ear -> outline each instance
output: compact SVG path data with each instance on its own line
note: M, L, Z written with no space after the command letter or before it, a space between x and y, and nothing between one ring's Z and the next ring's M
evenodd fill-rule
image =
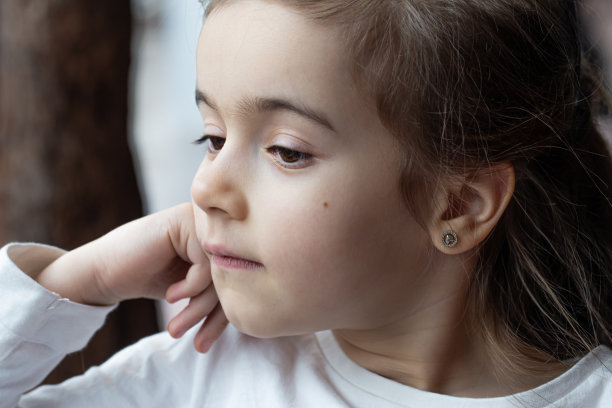
M509 163L504 163L475 172L468 177L453 183L445 188L436 201L443 204L433 215L429 230L431 238L436 248L447 254L457 254L465 252L477 246L487 237L499 220L506 208L514 192L515 180L514 167ZM448 247L443 244L443 234L450 230L457 234L457 242L453 247Z

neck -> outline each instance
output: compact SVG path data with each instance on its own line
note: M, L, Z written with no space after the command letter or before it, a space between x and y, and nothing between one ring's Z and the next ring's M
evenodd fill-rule
M470 336L468 329L459 316L454 320L450 315L445 319L425 317L435 313L423 313L418 320L415 316L404 324L389 326L372 330L335 330L334 334L340 346L348 357L363 367L384 377L426 391L458 396L491 396L490 390L497 389L495 378L481 352L483 348L479 341ZM454 303L449 298L443 303ZM437 304L436 309L443 306ZM457 312L463 308L456 308Z
M525 375L526 373L501 375L495 370L496 364L487 352L488 348L482 336L476 334L464 315L466 308L465 290L438 292L438 296L430 297L419 310L382 327L358 330L338 329L333 332L340 346L348 357L361 366L386 378L426 391L462 397L480 398L507 395L533 388L553 378L560 373ZM434 282L434 287L440 287L438 282Z

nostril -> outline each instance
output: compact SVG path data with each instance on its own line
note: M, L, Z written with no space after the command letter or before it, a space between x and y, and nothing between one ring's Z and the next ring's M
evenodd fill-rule
M206 207L201 209L210 216L226 214L228 214L226 211L221 208L217 207Z

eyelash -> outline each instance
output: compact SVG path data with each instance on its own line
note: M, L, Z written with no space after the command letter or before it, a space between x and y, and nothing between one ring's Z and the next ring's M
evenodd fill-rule
M275 145L265 149L271 154L272 154L277 162L284 167L291 168L300 168L305 167L309 164L313 157L311 154L302 152L284 147ZM225 138L217 136L204 135L193 143L199 145L209 141L208 151L213 154L217 153L222 149L225 142Z
M206 143L208 141L210 141L208 148L209 153L218 153L222 148L225 142L225 138L217 136L205 135L198 139L193 142L194 144L199 145ZM215 146L220 143L221 145L218 147Z
M311 162L313 157L311 154L298 151L290 149L280 146L272 146L266 149L269 153L273 155L275 160L281 165L288 168L302 168L307 166Z

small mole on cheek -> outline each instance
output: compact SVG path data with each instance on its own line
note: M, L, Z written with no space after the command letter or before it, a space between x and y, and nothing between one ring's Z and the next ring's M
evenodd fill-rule
M328 202L324 202L323 205L324 208L328 208L329 206Z

